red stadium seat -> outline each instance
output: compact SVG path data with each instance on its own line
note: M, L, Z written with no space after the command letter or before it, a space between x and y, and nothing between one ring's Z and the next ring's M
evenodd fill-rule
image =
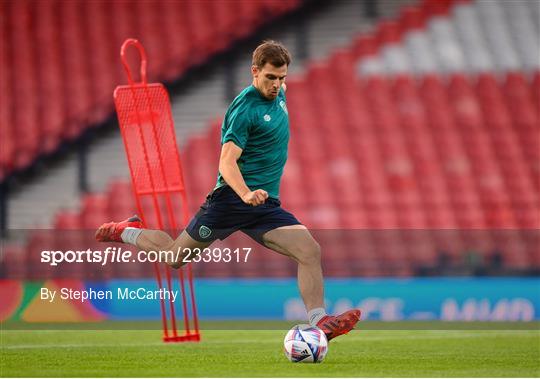
M107 197L103 194L88 194L83 197L82 201L80 217L81 217L81 227L86 229L93 230L97 229L102 223L110 221L108 216L107 207Z
M114 181L109 184L107 194L107 212L110 220L122 220L136 213L136 206L130 181Z
M6 279L11 279L24 280L28 278L28 268L29 268L26 254L26 250L24 246L13 244L4 244L2 247L3 251L2 268L2 277Z
M0 155L0 179L14 171L26 168L43 154L55 153L63 142L78 138L86 128L102 123L113 113L112 92L115 86L126 82L124 70L119 61L118 50L127 37L138 38L146 47L150 61L149 80L175 80L189 67L201 63L211 55L229 46L239 37L245 37L261 24L266 23L283 13L301 6L298 0L258 2L243 0L239 2L163 1L121 1L111 2L74 0L65 2L36 2L31 1L3 2L1 12L3 16L1 39L1 75L0 138L10 141L3 143ZM24 112L11 112L12 109L24 109Z
M75 230L81 228L81 220L79 215L77 212L67 211L61 211L56 214L54 221L54 228L58 230L64 230L71 229Z
M540 149L538 122L540 72L534 73L531 79L522 72L512 72L500 81L497 73L480 73L476 79L464 72L452 72L447 76L432 74L420 77L402 74L392 77L383 74L355 79L358 60L376 56L381 45L400 43L404 32L424 28L428 16L446 16L452 1L424 0L420 6L404 9L399 20L375 24L376 33L359 35L350 47L337 49L326 61L308 61L306 72L289 80L288 103L291 130L290 153L281 188L282 205L313 230L323 246L325 267L332 276L410 276L419 269L439 266L447 254L450 265L466 265L467 251L476 250L482 260L492 259L495 250L500 249L506 267L526 270L528 266L539 267L540 258L525 231L539 229ZM47 8L38 21L27 3L1 5L21 23L7 30L11 42L3 47L2 63L16 63L10 70L21 79L3 81L9 74L0 73L0 89L15 95L1 102L10 106L0 109L0 138L12 140L0 154L3 173L31 162L35 155L52 149L66 136L77 136L84 124L107 115L108 97L113 85L126 80L117 59L117 47L127 36L137 36L147 47L155 77L171 79L259 27L265 15L271 18L299 5L299 1L243 0L239 2L113 2L110 6L102 2L74 2L55 11ZM215 184L219 154L220 122L212 122L207 132L190 138L181 154L192 215ZM135 210L129 181L114 181L105 195L85 195L80 213L59 212L55 221L56 228L94 228L102 222L127 217ZM296 269L294 263L257 246L252 260L243 265L194 265L196 275L219 277L291 277ZM41 87L59 103L38 113L32 99L29 111L21 115L10 110L29 105L26 99ZM153 212L150 197L142 203L148 227L158 227L158 218ZM106 273L134 277L148 272L148 267L137 266ZM248 243L240 233L215 246ZM44 55L49 58L38 73L29 62ZM80 14L88 11L96 25L87 30ZM36 32L52 49L44 49L31 39ZM91 59L79 41L86 40L93 46ZM59 64L70 81L63 84L58 78ZM517 232L498 235L489 230L508 230ZM69 32L58 39L53 38L65 29ZM60 14L61 28L53 26ZM32 237L33 245L38 241L48 237ZM101 117L88 115L100 109ZM104 38L110 28L112 37Z

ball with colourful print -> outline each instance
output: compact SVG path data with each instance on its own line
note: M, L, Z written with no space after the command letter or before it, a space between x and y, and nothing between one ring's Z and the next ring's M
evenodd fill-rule
M285 356L292 362L319 363L323 361L328 351L328 341L324 333L321 329L305 324L301 324L293 327L286 335L284 341Z

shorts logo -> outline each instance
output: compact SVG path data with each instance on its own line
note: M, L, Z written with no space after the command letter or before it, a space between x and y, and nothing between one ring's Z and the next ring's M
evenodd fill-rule
M199 229L199 236L202 238L208 238L211 234L212 233L211 229L204 225L201 225Z
M265 115L264 115L263 119L265 120L263 121L269 122L271 120L271 116L267 114Z

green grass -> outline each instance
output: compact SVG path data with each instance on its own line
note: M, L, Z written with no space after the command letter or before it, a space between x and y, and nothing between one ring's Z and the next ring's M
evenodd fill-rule
M475 328L468 324L451 324L451 328L443 328L440 323L410 324L414 330L406 330L407 323L365 324L367 330L354 331L331 342L328 355L322 364L294 364L287 361L282 351L282 339L290 323L259 324L255 323L226 324L208 323L203 333L203 342L167 344L161 342L159 330L141 330L140 324L123 324L136 327L140 330L125 330L120 323L104 324L113 330L69 330L60 326L47 330L23 330L17 325L8 328L6 324L1 332L1 377L252 377L357 377L361 376L380 377L540 377L540 332L537 324L524 328L518 324L496 324L496 328L488 329L484 323ZM234 326L256 327L257 325L272 326L272 330L230 330Z

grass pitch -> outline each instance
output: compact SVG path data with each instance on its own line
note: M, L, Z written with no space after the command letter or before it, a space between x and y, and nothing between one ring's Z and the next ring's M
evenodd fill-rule
M514 324L498 324L497 329L456 324L449 330L437 323L418 325L403 323L364 324L364 330L357 330L331 341L328 354L323 364L295 364L288 362L283 353L282 340L291 323L260 324L243 322L238 324L231 323L217 324L206 324L201 343L186 343L166 344L161 342L159 330L144 330L144 324L136 324L137 330L127 330L132 324L108 323L95 330L73 330L73 324L62 329L57 326L47 330L9 329L6 324L1 332L1 357L0 376L5 377L311 377L504 377L540 377L540 333L537 323L518 327ZM254 330L259 325L267 330Z

